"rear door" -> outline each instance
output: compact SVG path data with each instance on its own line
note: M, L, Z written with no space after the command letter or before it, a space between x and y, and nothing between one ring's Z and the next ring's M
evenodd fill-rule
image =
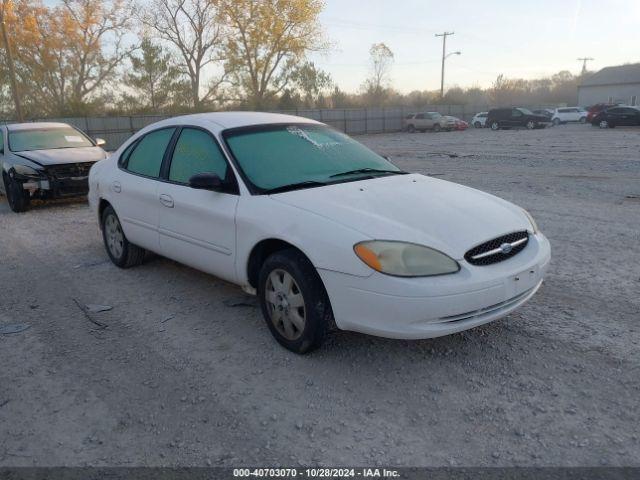
M217 141L210 132L198 127L186 126L179 131L173 152L168 156L163 171L163 181L159 183L157 202L161 211L159 218L159 233L161 254L165 256L230 281L235 281L235 251L236 239L235 216L239 197L237 183L231 168ZM191 188L188 184L190 177L200 173L215 173L230 186L224 193Z
M124 233L129 241L144 248L155 252L159 251L158 225L159 217L159 205L157 197L157 192L162 163L169 145L177 128L170 127L156 130L146 134L124 151L119 161L119 166L109 184L111 202L120 220Z
M525 121L524 120L524 114L519 109L515 108L511 110L511 115L507 121L507 125L510 127L517 127L524 126Z
M419 113L415 115L414 124L415 128L419 130L421 130L427 128L426 125L425 114L423 113Z

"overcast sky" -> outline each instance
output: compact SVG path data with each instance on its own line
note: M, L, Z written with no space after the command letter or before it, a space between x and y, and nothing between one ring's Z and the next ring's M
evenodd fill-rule
M334 0L326 0L326 8L320 17L327 36L335 44L329 56L313 58L316 63L331 74L334 80L343 90L356 91L368 73L368 50L372 43L385 42L395 54L395 64L392 71L393 86L403 92L419 89L438 89L440 85L440 62L443 40L433 35L445 30L456 32L447 39L447 51L461 50L462 55L448 57L446 71L446 86L489 86L501 72L509 77L533 78L550 74L566 69L578 74L582 66L577 57L592 57L596 59L588 67L596 70L606 66L640 61L640 0Z

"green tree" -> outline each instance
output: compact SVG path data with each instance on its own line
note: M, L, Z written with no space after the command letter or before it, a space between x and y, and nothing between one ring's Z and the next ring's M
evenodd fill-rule
M331 87L333 83L330 75L322 70L317 68L313 62L306 62L301 65L291 72L290 78L291 84L300 94L306 106L311 107L317 107L320 99L325 91Z
M123 78L125 85L133 91L133 95L124 95L126 102L132 105L137 109L142 111L159 112L167 109L173 101L182 85L180 84L181 74L173 59L171 53L164 53L163 48L155 44L148 38L143 38L140 47L139 54L130 56L131 69Z

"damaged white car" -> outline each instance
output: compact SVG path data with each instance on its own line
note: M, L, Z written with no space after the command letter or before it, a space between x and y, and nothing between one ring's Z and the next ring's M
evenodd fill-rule
M457 332L503 317L531 298L540 286L550 259L550 244L524 209L491 195L453 183L403 171L349 137L313 120L267 113L225 112L183 116L158 122L137 133L106 160L95 165L90 172L90 204L100 224L109 258L121 268L141 264L146 249L242 286L247 292L257 293L266 323L279 344L301 354L319 346L330 329L351 330L380 336L409 339L430 338Z
M0 192L6 195L11 209L15 212L22 212L28 209L32 199L51 199L86 195L88 191L88 175L92 164L107 157L102 147L106 143L101 139L91 139L81 131L67 124L49 122L47 123L19 123L0 126L0 168L2 175L0 183Z

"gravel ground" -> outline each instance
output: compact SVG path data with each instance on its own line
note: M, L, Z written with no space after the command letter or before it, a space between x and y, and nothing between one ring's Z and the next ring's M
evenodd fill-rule
M334 334L322 349L309 356L297 356L279 347L272 339L253 300L234 286L162 258L152 258L139 268L123 271L108 262L95 222L83 201L41 205L22 215L11 214L4 198L0 199L0 325L24 323L31 327L19 333L0 335L0 466L99 465L202 465L394 465L399 466L590 465L640 465L640 356L637 349L640 336L640 129L599 130L577 124L538 131L472 131L432 134L383 134L358 138L407 170L429 174L489 191L529 209L551 241L554 257L544 286L527 305L503 320L459 334L431 340L399 342L352 333ZM112 310L90 315L108 328L92 324L74 302L110 305Z

